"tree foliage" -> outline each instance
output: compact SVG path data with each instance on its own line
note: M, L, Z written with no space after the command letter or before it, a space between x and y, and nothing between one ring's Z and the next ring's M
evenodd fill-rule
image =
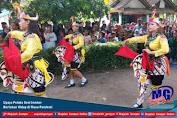
M87 19L93 18L94 19L101 17L106 14L108 13L109 8L106 4L105 6L104 0L25 0L23 3L23 5L26 11L29 11L35 14L36 13L38 13L40 17L40 21L46 22L44 21L63 21L67 20L67 21L72 17L70 16L75 16L76 20L80 21L82 18ZM7 0L2 3L5 8L9 10L11 10L13 9L11 4L10 1L12 0ZM14 0L19 2L21 0ZM99 13L102 12L101 14Z
M173 1L175 4L176 6L177 4L177 0L173 0Z

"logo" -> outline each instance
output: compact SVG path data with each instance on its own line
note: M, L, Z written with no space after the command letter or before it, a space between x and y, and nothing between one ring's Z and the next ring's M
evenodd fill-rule
M88 116L92 116L92 112L88 112Z
M54 112L54 116L58 116L58 113L56 112Z
M141 116L144 116L144 112L141 112Z
M160 87L156 90L152 91L152 95L149 99L149 101L151 104L162 103L172 103L174 102L170 100L174 93L174 89L170 86L162 86Z
M3 116L7 115L5 114L7 113L3 112Z

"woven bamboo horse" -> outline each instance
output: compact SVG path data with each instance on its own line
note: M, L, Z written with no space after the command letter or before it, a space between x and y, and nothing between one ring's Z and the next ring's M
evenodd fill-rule
M63 70L61 79L64 80L67 78L67 67L70 65L68 64L64 61L64 55L66 51L66 47L62 46L58 46L55 50L55 52L54 52L58 60L58 62L62 63L62 66Z
M143 100L144 96L144 95L147 91L148 85L150 85L151 82L150 81L149 77L147 77L146 76L148 75L144 74L146 70L142 68L142 54L139 55L134 58L132 65L133 63L132 67L133 65L134 74L134 78L135 76L138 80L138 85L140 92L140 94L139 95L141 100ZM146 80L145 78L145 76L147 78Z
M0 64L0 76L3 81L3 86L6 87L7 87L11 84L12 84L12 88L13 92L20 93L34 93L33 89L29 87L27 83L22 79L15 75L10 71L9 71L6 69L4 61ZM51 81L46 84L46 86L50 84L54 79L54 75L53 74L49 72L49 74L51 77Z
M29 87L28 86L26 82L21 79L17 76L15 75L10 71L9 71L6 69L4 61L0 64L0 76L3 81L3 86L6 87L8 87L11 83L12 85L12 89L14 92L21 93L33 93L33 90Z

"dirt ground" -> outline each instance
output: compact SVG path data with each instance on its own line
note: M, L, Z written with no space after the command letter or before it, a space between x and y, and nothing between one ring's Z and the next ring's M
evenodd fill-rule
M64 88L69 82L69 81L68 77L65 81L62 81L60 76L56 76L54 82L49 85L48 86L46 90L49 98L53 98L60 99L85 102L101 104L118 106L131 107L136 102L137 90L137 79L133 77L133 69L129 67L126 68L116 69L112 69L108 71L97 72L93 73L84 73L84 75L88 80L88 84L84 87L79 87L79 85L81 81L77 78L75 78L75 80L76 86L71 88ZM175 69L171 68L171 74L169 77L165 76L165 78L163 82L163 86L164 85L172 86L174 89L174 94L172 98L172 100L177 100L177 79L176 75L177 69ZM1 82L0 91L3 92L9 92L11 88L4 88ZM148 99L146 99L144 105L145 109L150 104L148 103ZM145 95L148 97L150 93L150 89L148 89L148 93Z

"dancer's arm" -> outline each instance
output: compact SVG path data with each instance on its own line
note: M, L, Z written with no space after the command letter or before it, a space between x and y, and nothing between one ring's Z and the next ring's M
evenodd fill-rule
M19 31L12 31L8 33L8 37L9 35L12 39L13 38L23 41L24 39L24 35L23 37L24 33L25 32Z

